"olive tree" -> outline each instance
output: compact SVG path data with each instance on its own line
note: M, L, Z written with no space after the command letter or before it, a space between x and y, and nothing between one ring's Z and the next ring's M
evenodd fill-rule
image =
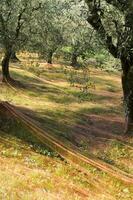
M48 20L46 22L44 17L41 21L39 21L37 30L38 34L37 33L36 37L32 37L36 40L33 41L34 45L34 50L40 54L42 58L43 58L48 62L46 63L52 64L53 58L53 54L61 47L63 43L63 39L61 30L56 23L56 22Z
M86 0L86 4L88 5L88 18L87 20L92 26L99 34L109 52L116 58L119 58L121 62L122 70L122 83L124 98L126 118L126 133L132 133L133 131L133 4L132 0Z
M80 57L84 58L87 53L88 50L89 52L89 49L92 49L93 44L91 40L92 34L93 34L92 30L87 26L87 28L83 22L83 25L81 21L81 24L75 24L75 26L73 26L70 33L70 37L68 39L68 44L71 49L71 66L75 67L78 66L78 58ZM88 39L89 38L91 39Z
M87 54L88 51L93 50L98 42L95 31L93 30L91 26L87 23L86 18L87 17L86 12L83 11L86 9L86 8L83 2L77 1L77 3L74 1L72 6L69 8L69 12L65 15L66 19L64 19L65 23L65 26L63 34L65 39L65 44L68 48L69 46L69 52L71 59L71 66L75 67L78 66L78 58L80 57L85 58Z
M34 34L33 35L30 42L31 44L31 49L32 49L40 54L42 58L43 58L50 64L52 64L53 54L60 48L61 48L64 43L64 39L63 35L65 24L65 14L68 10L69 6L69 2L68 2L65 0L60 1L56 0L52 0L50 1L46 1L41 10L41 11L38 16L37 15L34 24L36 24L36 26L34 26L32 30Z
M0 42L2 45L4 52L4 57L2 61L2 68L3 82L5 82L11 80L10 74L9 71L9 62L13 52L14 52L20 48L22 44L26 42L27 41L27 37L29 37L28 32L29 29L30 31L30 27L29 24L31 19L34 12L39 9L41 5L39 1L15 0L2 0L0 4Z

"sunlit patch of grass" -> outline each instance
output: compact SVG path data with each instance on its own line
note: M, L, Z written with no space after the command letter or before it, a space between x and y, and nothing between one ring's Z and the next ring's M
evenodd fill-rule
M18 199L18 198L23 200L28 199L33 199L37 196L37 199L42 199L42 195L45 197L49 197L55 200L58 195L60 199L68 199L73 200L85 198L80 193L72 191L74 190L70 187L76 187L80 190L84 190L88 191L89 187L89 183L86 182L86 178L84 174L79 173L73 166L69 165L57 158L53 157L45 156L33 150L28 144L13 136L4 135L5 143L2 139L0 145L0 163L1 161L0 170L0 198L4 200L11 199ZM90 193L91 197L94 192L96 188L91 186L92 194ZM15 152L18 147L19 154ZM6 149L6 153L3 154L4 149Z
M52 66L50 67L42 63L40 69L42 73L38 75L34 69L32 72L32 66L29 72L25 69L15 68L12 63L11 72L12 77L22 82L25 86L23 89L19 88L15 91L4 85L0 88L0 100L8 101L19 106L24 107L30 115L40 122L43 129L60 139L65 145L69 145L74 142L71 132L74 125L81 124L86 125L88 122L83 115L89 115L93 114L100 115L122 115L121 94L120 77L118 73L114 73L110 74L99 70L90 69L91 79L95 84L95 89L91 87L87 93L83 93L79 87L72 87L68 81L67 74L70 68L59 66ZM0 176L0 186L2 185L0 192L0 199L38 199L46 195L53 200L56 195L59 194L59 199L85 199L84 197L72 192L74 190L68 187L71 183L79 187L90 192L90 200L93 200L92 190L98 195L96 188L90 182L86 176L78 171L73 167L60 160L55 152L53 152L42 145L24 128L22 128L21 124L14 124L12 128L5 130L11 135L7 140L12 140L16 143L14 145L4 144L0 145L0 158L4 164L0 166L0 170L7 169ZM102 199L102 192L110 190L115 199L122 199L127 200L131 199L132 189L126 187L118 181L94 168L90 166L87 170L95 177L99 178L103 183L108 183L103 186L103 190L98 197L94 198L97 200ZM117 166L125 170L121 158L128 159L125 155L129 155L130 152L125 151L116 143L110 145L108 151L103 154L103 160L112 164L117 164ZM84 141L80 143L85 149L88 143ZM126 171L132 173L131 168ZM108 200L105 195L103 199ZM35 62L38 62L37 57ZM79 69L79 75L81 72Z
M98 155L100 159L102 159L107 162L107 163L112 164L127 172L128 173L129 173L133 174L133 150L131 149L130 149L122 143L118 141L117 141L113 140L115 141L110 142L110 145L109 143L107 150L103 152Z

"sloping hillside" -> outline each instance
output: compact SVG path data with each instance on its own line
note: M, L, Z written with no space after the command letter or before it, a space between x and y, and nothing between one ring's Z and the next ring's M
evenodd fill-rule
M93 156L129 174L133 174L133 142L132 138L124 138L122 135L124 126L123 121L122 105L120 79L119 73L113 72L106 72L90 67L90 87L87 93L82 93L80 85L76 83L72 84L70 78L74 71L72 68L59 65L48 65L37 60L28 62L24 57L21 64L12 64L11 72L13 78L20 81L17 87L10 87L3 84L0 90L0 100L7 101L19 107L21 111L38 122L44 130L61 141L67 146L71 148L73 147L86 156ZM56 153L49 150L29 134L29 132L21 127L19 123L13 126L2 122L1 130L7 133L1 132L0 137L1 142L0 146L1 150L0 161L1 179L0 184L1 188L0 193L2 199L62 199L87 199L91 200L96 199L126 199L124 200L132 199L133 191L132 185L128 185L105 173L91 166L88 167L89 177L81 172L78 167L69 164L65 161L58 157ZM81 74L82 70L75 73Z

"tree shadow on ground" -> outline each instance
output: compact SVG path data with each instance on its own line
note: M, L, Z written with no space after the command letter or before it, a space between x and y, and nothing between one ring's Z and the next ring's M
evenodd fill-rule
M109 143L108 139L118 139L123 138L122 134L124 125L122 118L116 115L112 114L96 114L88 112L88 109L85 114L82 110L76 111L78 112L73 112L69 110L65 113L60 113L55 110L51 111L47 110L43 110L36 112L32 110L28 109L24 107L17 107L20 111L35 120L35 123L47 133L55 137L59 140L63 142L67 146L74 147L87 156L89 153L100 152L104 152L108 147ZM24 126L18 119L13 125L9 124L9 120L7 120L6 128L7 128L6 132L14 135L29 142L36 143L36 139L31 137L32 135L25 125ZM75 122L71 124L71 119L75 118ZM127 138L127 142L128 140L130 138ZM4 122L5 125L5 119Z
M42 128L46 131L62 140L63 138L68 140L75 144L77 144L78 138L82 139L82 136L88 138L88 139L93 138L94 142L96 138L105 138L109 139L119 138L123 137L124 122L122 117L120 117L111 113L109 113L109 110L101 109L102 113L93 114L96 113L91 110L93 109L87 109L86 112L84 110L80 110L77 112L73 112L69 110L66 110L65 112L57 110L50 111L46 109L36 112L30 110L22 107L18 108L26 114L32 118L38 121L41 127Z
M89 91L87 94L85 94L78 89L74 88L69 89L58 86L58 87L53 84L50 82L48 83L47 81L38 79L34 77L29 76L21 73L13 72L12 71L12 76L17 80L18 80L23 83L24 87L23 90L29 94L31 96L35 97L39 97L44 96L52 102L62 104L70 104L76 102L78 102L77 103L86 101L91 102L96 102L101 103L104 101L112 99L112 100L116 97L112 96L111 98L111 96L107 94L104 95L98 94L97 95L95 90L94 93Z
M25 74L20 73L13 71L12 73L12 77L17 80L18 80L24 84L22 85L26 86L22 89L24 89L24 91L29 92L40 95L45 93L46 92L55 92L57 94L61 92L60 89L59 89L55 86L53 86L49 83L48 83L44 81L46 80L42 81L41 80L36 78L36 77L29 76Z
M106 87L105 86L109 88L116 88L116 91L120 90L120 85L119 85L117 80L108 80L104 78L105 74L103 74L103 78L101 77L97 77L93 76L95 77L91 76L90 81L95 83L96 87L98 85L102 86Z

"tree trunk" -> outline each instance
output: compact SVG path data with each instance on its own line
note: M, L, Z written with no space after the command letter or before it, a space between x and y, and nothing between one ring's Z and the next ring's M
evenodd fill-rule
M10 50L6 50L4 57L2 61L2 82L7 82L10 78L9 67L9 63L11 55L11 51Z
M126 118L125 133L129 135L133 134L133 65L126 60L123 60L122 63L122 67L123 71L122 80L123 91L124 99L125 110Z
M17 58L16 53L14 50L11 55L11 60L14 62L18 62L21 61Z
M71 62L71 66L76 67L78 65L78 61L77 60L78 56L74 53L72 55Z
M50 53L49 51L47 63L50 64L52 64L53 52L51 51Z

